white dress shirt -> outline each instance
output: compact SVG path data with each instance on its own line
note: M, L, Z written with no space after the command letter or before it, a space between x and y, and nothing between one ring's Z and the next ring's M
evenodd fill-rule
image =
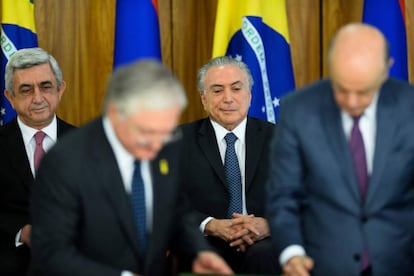
M239 164L240 168L242 183L242 206L243 214L247 214L246 200L245 189L245 164L246 148L245 137L247 121L246 117L236 128L231 131L233 133L239 138L235 141L235 149ZM227 145L224 138L226 134L230 132L226 129L216 122L210 119L215 133L216 139L223 165L224 165L225 155ZM200 225L200 229L202 233L204 233L205 227L208 222L214 218L212 217L207 217Z
M105 116L103 119L103 125L105 133L114 153L122 179L125 190L128 194L131 194L132 186L132 181L135 165L135 157L130 154L122 145L117 137L113 128L108 118ZM143 179L145 192L145 197L147 225L147 229L150 233L152 229L153 213L153 189L152 180L150 172L150 161L141 159L141 175ZM133 273L125 270L121 272L121 276L132 276Z
M34 136L39 130L28 126L22 122L18 115L17 117L17 123L20 130L22 134L24 144L26 152L29 162L33 177L35 177L36 172L34 166L34 154L36 143ZM46 152L56 143L57 139L57 120L55 115L52 121L49 125L42 129L41 129L46 135L43 140L42 145L45 152ZM22 229L20 229L15 237L15 246L18 247L24 244L20 241L21 233Z

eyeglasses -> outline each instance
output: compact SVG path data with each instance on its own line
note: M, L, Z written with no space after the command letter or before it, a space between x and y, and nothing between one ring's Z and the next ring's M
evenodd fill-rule
M144 147L150 145L155 141L159 142L164 145L170 143L175 142L181 139L182 137L182 133L180 129L176 128L172 131L167 133L154 130L146 129L138 125L132 125L130 122L130 126L132 129L139 137L137 144Z

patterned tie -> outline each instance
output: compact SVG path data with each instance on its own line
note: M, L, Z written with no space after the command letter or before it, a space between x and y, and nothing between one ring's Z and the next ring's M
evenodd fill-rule
M141 254L145 256L146 250L147 239L146 220L145 192L143 180L141 175L140 162L139 160L135 160L135 167L133 175L132 184L131 202L134 213L138 239L139 249Z
M230 195L230 202L228 212L228 218L232 218L232 213L242 213L242 189L240 168L235 150L234 144L237 139L236 135L232 133L228 133L225 137L226 142L227 146L226 149L224 166L228 188Z
M45 152L42 145L44 139L46 135L44 132L40 131L37 131L34 136L36 144L34 154L34 163L35 170L36 172L38 168L41 160Z
M354 123L351 133L349 144L350 149L353 160L354 169L356 177L359 187L361 195L362 200L365 200L369 179L368 175L364 144L361 132L360 133L359 124L360 116L356 117L353 117ZM370 263L367 247L365 246L362 253L362 272L369 267Z
M356 177L359 187L362 199L364 200L367 192L369 177L368 179L367 165L365 153L365 149L363 140L362 135L359 128L359 124L360 116L356 117L353 117L354 123L351 133L349 144L350 149L353 160L354 169Z

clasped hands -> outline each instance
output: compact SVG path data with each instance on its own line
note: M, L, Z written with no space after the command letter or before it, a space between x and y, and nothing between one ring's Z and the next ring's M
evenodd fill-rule
M205 233L210 236L218 237L228 242L231 247L235 247L237 251L245 252L248 246L252 245L256 242L270 236L270 230L267 221L261 217L256 217L252 214L246 215L234 213L231 219L213 219L209 222L207 224L205 228Z

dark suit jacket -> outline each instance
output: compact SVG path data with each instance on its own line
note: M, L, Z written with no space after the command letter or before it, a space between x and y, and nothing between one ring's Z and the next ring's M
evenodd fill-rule
M18 231L26 224L30 224L29 209L29 201L33 182L33 178L20 129L18 125L16 118L12 121L0 128L0 213L0 275L13 275L13 271L18 275L22 275L22 272L26 270L28 266L30 253L27 246L23 245L17 248L15 246L15 237ZM58 118L57 121L57 134L58 138L74 127Z
M33 266L42 275L94 276L119 275L123 269L146 275L163 275L163 264L169 242L173 237L192 254L208 246L193 221L183 221L189 218L181 208L177 178L179 145L175 143L165 146L156 159L151 162L151 170L153 185L153 224L147 254L145 258L139 254L135 225L129 198L126 192L114 154L104 132L102 120L99 119L71 133L57 143L42 161L34 188L32 200L33 235L32 240ZM160 169L161 164L168 164L168 170Z
M365 202L361 200L353 168L351 155L343 130L339 109L335 103L330 81L323 80L299 91L288 95L282 100L280 122L272 147L271 180L268 187L268 198L269 220L272 232L276 234L275 244L279 252L289 245L296 244L303 245L308 255L314 259L315 265L312 275L358 275L361 268L361 252L367 247L374 275L412 275L414 267L414 88L406 84L389 78L380 90L377 107L377 117L376 142L372 173Z
M182 125L184 147L182 158L184 164L182 168L182 178L191 201L197 212L197 219L198 225L209 216L219 219L226 219L229 202L229 194L226 181L223 163L220 155L214 130L209 119L205 118L194 122ZM265 185L268 173L269 145L276 125L254 118L248 117L247 121L245 141L246 142L245 187L246 203L248 213L257 216L264 217ZM237 273L268 273L277 271L277 257L273 252L268 238L250 247L245 253L237 252L234 248L230 248L227 242L215 237L207 237L209 242ZM180 267L182 271L188 270L189 263L184 256L180 256Z
M227 187L223 163L221 159L214 130L209 119L205 118L191 123L185 124L181 126L183 133L185 147L182 159L184 160L183 173L187 189L190 195L191 201L198 211L197 219L200 224L206 218L210 216L220 219L227 218L227 211L229 204L229 195ZM246 156L245 171L246 203L248 213L264 217L264 207L265 191L264 187L268 173L269 146L275 125L262 120L248 117L246 129Z

